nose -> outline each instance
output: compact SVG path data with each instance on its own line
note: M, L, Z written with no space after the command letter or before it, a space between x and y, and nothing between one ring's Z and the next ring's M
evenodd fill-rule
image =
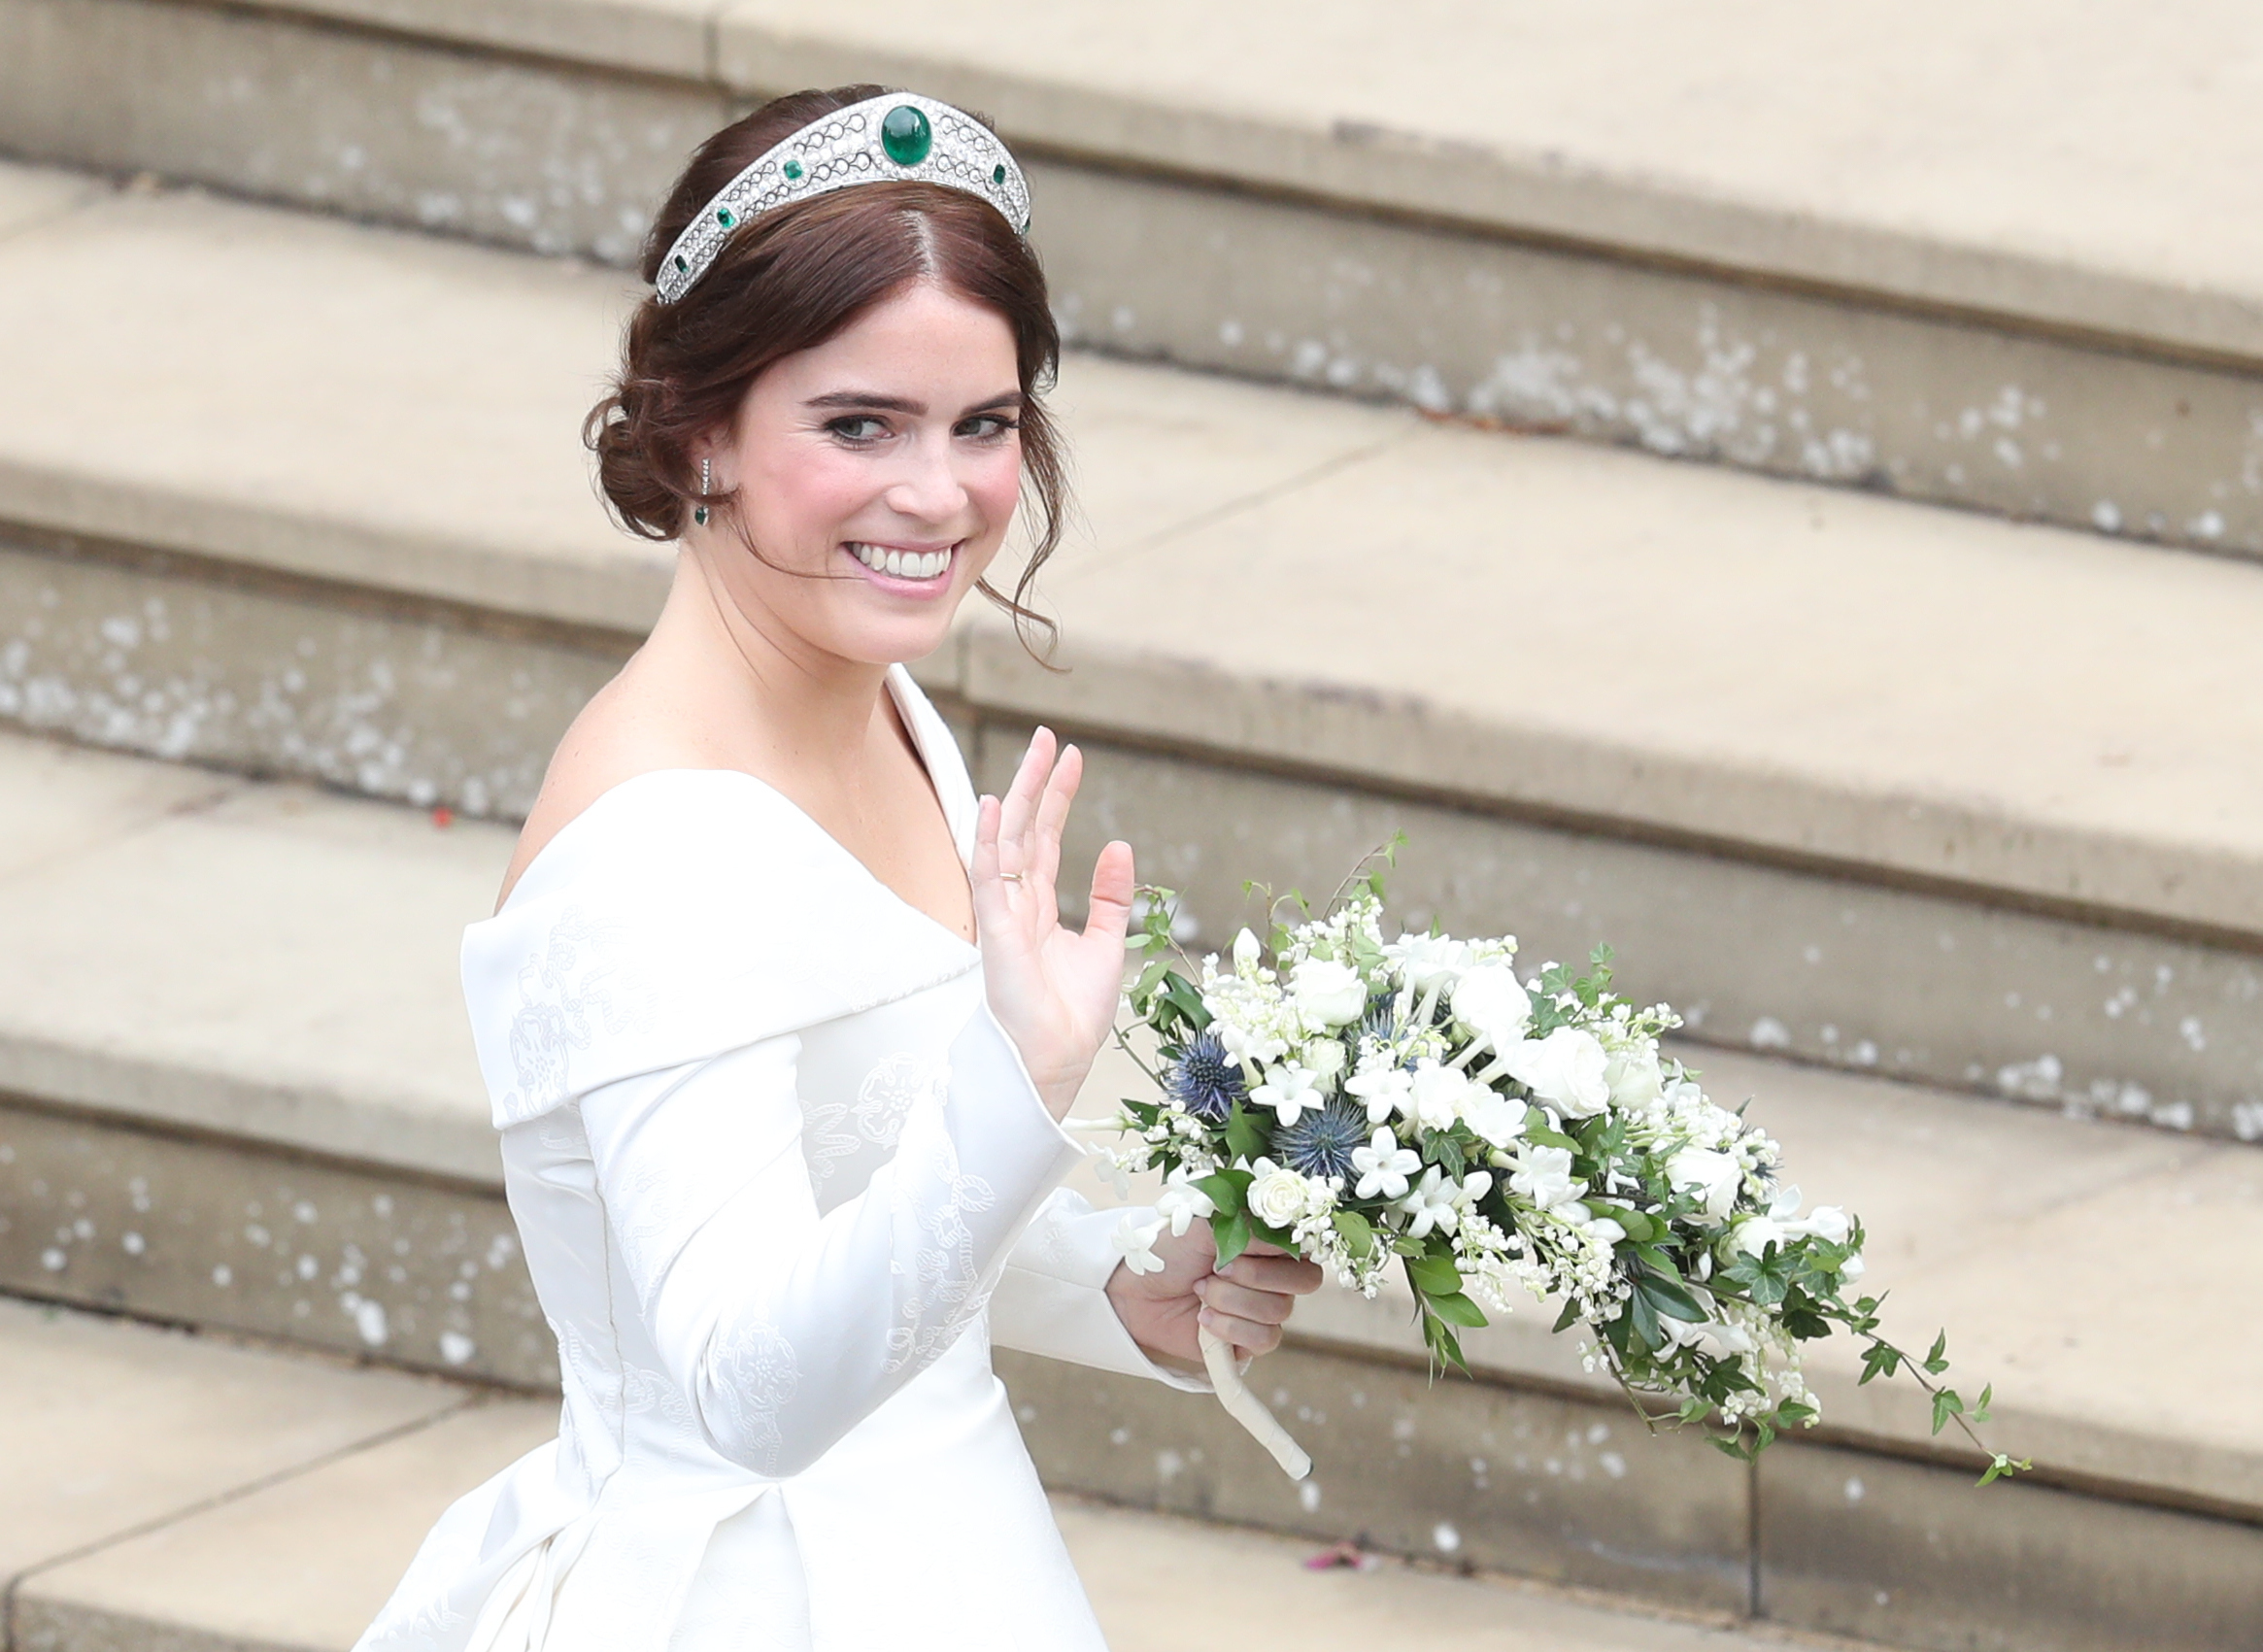
M884 499L893 511L929 525L938 526L961 520L971 496L959 473L954 446L947 433L933 437L923 432L921 439L907 446L902 470L892 479Z

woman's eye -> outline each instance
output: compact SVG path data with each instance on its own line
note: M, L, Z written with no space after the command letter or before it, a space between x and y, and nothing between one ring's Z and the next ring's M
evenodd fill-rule
M995 440L1019 427L1018 421L1004 415L981 415L963 421L956 430L959 435L983 440Z
M829 421L827 429L845 441L855 444L868 443L879 439L887 434L887 427L884 421L872 416L849 416Z

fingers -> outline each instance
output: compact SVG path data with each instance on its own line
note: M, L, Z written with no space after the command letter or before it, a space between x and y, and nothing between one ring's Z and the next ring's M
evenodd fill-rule
M1054 769L1057 742L1050 729L1040 726L1035 730L1002 804L999 833L1002 871L1020 873L1028 866L1029 839L1040 797Z
M1200 1326L1240 1352L1251 1355L1265 1355L1279 1347L1282 1332L1278 1325L1259 1323L1221 1313L1204 1306L1198 1319Z
M1205 1307L1224 1315L1260 1325L1280 1326L1288 1320L1295 1305L1294 1297L1268 1290L1253 1289L1221 1275L1211 1275L1197 1281L1194 1290Z
M1084 933L1087 938L1098 937L1116 948L1122 948L1132 915L1134 887L1133 854L1129 844L1113 840L1102 849L1096 862Z
M1253 1243L1246 1251L1215 1275L1252 1289L1294 1297L1313 1293L1324 1283L1324 1271L1315 1264L1289 1256L1267 1245L1261 1254L1259 1243Z
M1081 781L1082 754L1075 745L1064 747L1039 800L1031 840L1029 866L1030 876L1041 892L1053 892L1060 862L1063 831L1069 810Z

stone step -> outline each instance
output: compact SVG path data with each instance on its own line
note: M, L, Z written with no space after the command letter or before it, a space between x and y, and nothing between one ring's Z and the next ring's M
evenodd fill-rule
M1998 1387L1997 1436L2039 1463L2035 1481L1975 1494L1972 1464L1932 1437L1911 1391L1858 1386L1841 1350L1815 1362L1826 1425L1745 1469L1684 1436L1650 1437L1533 1311L1470 1336L1474 1381L1430 1379L1402 1298L1324 1293L1301 1309L1293 1344L1261 1365L1262 1387L1316 1456L1316 1479L1297 1489L1209 1401L1005 1353L998 1360L1041 1469L1055 1489L1637 1598L1661 1605L1928 1648L2243 1648L2263 1600L2263 1428L2245 1399L2263 1333L2237 1312L2263 1206L2263 1157L2251 1150L1717 1051L1700 1057L1716 1095L1754 1102L1810 1197L1860 1210L1904 1341L1950 1326L1960 1370ZM454 981L456 928L490 909L510 829L326 792L9 735L0 738L0 1292L305 1344L405 1367L541 1391L556 1366L514 1240ZM128 1617L127 1577L210 1573L200 1538L174 1569L121 1564L89 1599ZM1101 1112L1136 1079L1118 1065L1098 1073L1079 1108Z
M1498 438L1385 410L1078 354L1058 398L1075 448L1084 523L1047 575L1070 673L1042 672L985 616L922 669L994 786L1032 720L1053 721L1092 746L1092 799L1078 829L1123 831L1212 939L1240 922L1244 878L1321 891L1397 828L1411 834L1399 898L1465 932L1516 930L1535 960L1617 945L1633 991L1684 1006L1699 1039L2221 1135L2263 1137L2263 779L2227 757L2263 740L2246 662L2263 626L2263 568L1570 444ZM607 272L185 193L123 193L72 173L0 168L0 375L19 391L0 408L0 720L70 738L508 819L524 811L564 723L634 645L665 589L668 554L612 531L592 504L572 433L606 371L625 288Z
M732 114L778 90L863 79L911 84L992 111L1030 162L1041 243L1073 336L1113 351L2176 544L2263 555L2263 198L2234 0L2172 9L2108 0L2076 31L1945 0L1748 7L1731 50L1706 17L1666 0L1558 14L1434 0L1380 17L1357 2L1145 5L970 3L902 15L759 0L5 0L0 5L0 151L123 172L143 169L258 196L625 264L688 150Z
M31 1455L14 1457L0 1511L0 1573L11 1647L39 1652L348 1652L442 1507L555 1431L555 1404L52 1309L0 1301L0 1399ZM1312 1570L1313 1543L1060 1497L1055 1511L1115 1652L1221 1652L1272 1638L1326 1652L1415 1641L1442 1652L1750 1652L1811 1640L1586 1599L1494 1574L1468 1576L1399 1563Z

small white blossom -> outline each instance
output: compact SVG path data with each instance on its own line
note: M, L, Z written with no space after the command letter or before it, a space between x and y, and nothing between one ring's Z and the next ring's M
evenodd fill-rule
M1164 1270L1165 1262L1154 1254L1152 1247L1165 1224L1161 1219L1142 1224L1135 1214L1128 1212L1121 1217L1112 1237L1112 1244L1128 1268L1136 1275Z
M1460 1119L1465 1098L1479 1086L1464 1072L1426 1059L1419 1063L1411 1078L1409 1093L1402 1104L1406 1114L1424 1129L1446 1129Z
M1585 1185L1571 1176L1573 1155L1569 1149L1527 1143L1517 1153L1517 1168L1509 1177L1508 1188L1542 1209L1551 1209L1577 1197Z
M1364 1062L1358 1074L1344 1083L1344 1090L1366 1102L1370 1124L1381 1124L1402 1109L1412 1089L1413 1075L1385 1055Z
M1676 1189L1701 1193L1706 1214L1716 1221L1726 1220L1733 1210L1744 1176L1742 1165L1733 1155L1692 1146L1681 1149L1667 1161L1668 1181Z
M1304 1110L1318 1110L1325 1105L1326 1097L1314 1074L1300 1066L1290 1065L1269 1069L1264 1081L1249 1091L1251 1103L1273 1107L1283 1125L1294 1125Z
M1411 988L1422 993L1435 986L1450 984L1471 962L1472 951L1469 943L1446 936L1404 934L1396 942L1382 948L1386 957Z
M1214 1214L1216 1207L1210 1197L1199 1188L1193 1185L1193 1179L1184 1165L1170 1173L1156 1204L1158 1215L1167 1221L1174 1236L1184 1235L1194 1220L1206 1220Z
M1521 1102L1512 1101L1488 1087L1480 1087L1463 1102L1463 1121L1491 1146L1497 1149L1506 1148L1509 1142L1521 1136L1528 1124L1527 1107Z
M1423 1167L1419 1154L1400 1147L1393 1131L1387 1127L1375 1130L1368 1146L1354 1149L1351 1156L1354 1169L1360 1173L1355 1189L1356 1197L1398 1199L1407 1193L1410 1176Z

